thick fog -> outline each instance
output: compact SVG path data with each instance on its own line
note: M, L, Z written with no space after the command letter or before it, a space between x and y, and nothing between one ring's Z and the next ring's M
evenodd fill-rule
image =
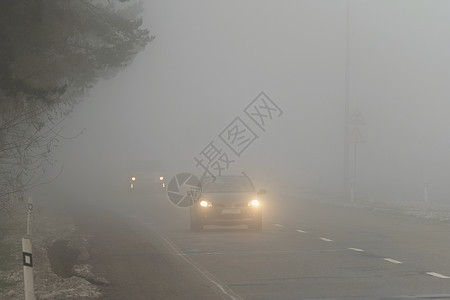
M400 198L412 201L423 201L425 180L429 187L429 201L446 202L450 194L447 180L450 174L448 119L450 91L450 22L448 18L450 1L277 1L147 1L142 17L146 25L156 37L128 68L112 79L98 83L66 119L62 135L72 138L85 128L81 135L74 139L63 139L55 152L54 175L62 166L62 172L56 180L43 188L47 191L60 190L74 194L99 186L127 184L126 177L129 164L134 160L159 161L168 177L181 172L202 173L193 159L238 116L245 117L244 110L261 92L266 93L283 111L282 115L273 119L265 131L257 130L258 138L239 156L229 154L235 161L228 173L246 171L258 186L269 190L282 187L293 193L302 190L324 193L339 198L344 197L345 143L349 143L349 174L351 180L354 170L354 145L345 139L346 98L349 117L358 108L366 123L358 127L365 142L357 144L356 169L356 198L388 199ZM348 124L349 135L353 130L353 124Z

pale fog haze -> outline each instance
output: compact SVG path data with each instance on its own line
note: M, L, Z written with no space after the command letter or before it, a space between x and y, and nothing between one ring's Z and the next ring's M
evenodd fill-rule
M170 176L183 171L201 175L193 158L213 140L263 90L283 111L283 115L270 124L266 132L257 132L259 137L232 165L230 172L246 171L265 184L281 181L291 187L317 189L341 197L344 187L346 84L346 57L348 57L348 117L358 108L366 124L358 127L364 142L357 145L356 197L399 197L415 201L422 201L424 181L428 183L430 200L447 202L450 195L448 187L450 138L448 128L449 100L450 28L448 18L450 4L446 1L349 1L348 14L346 1L228 1L223 3L212 1L145 1L144 23L156 37L128 68L112 79L101 82L91 89L86 100L76 108L64 124L64 135L71 136L86 128L79 138L62 142L56 154L59 164L64 164L63 174L51 185L72 184L74 180L93 182L117 172L133 159L160 161ZM349 144L349 178L353 176L354 146ZM348 131L351 136L354 127L350 123Z
M52 164L45 164L45 174L35 188L26 190L19 207L18 228L25 232L25 222L32 222L35 269L35 292L40 299L450 299L450 43L450 1L388 0L258 0L240 1L182 0L106 1L71 0L51 6L52 0L42 2L68 14L81 12L81 29L85 16L105 34L105 58L112 53L119 58L111 65L93 71L114 75L83 82L85 95L52 131L59 141L47 151ZM22 256L17 243L15 275L0 262L0 299L23 299ZM130 3L142 3L142 22L113 18ZM125 39L126 34L143 28L140 47L136 41L119 44L110 41ZM2 198L0 193L0 256L14 248L3 248ZM85 39L95 45L96 39L83 34L66 40L72 43ZM118 21L110 29L97 14ZM2 118L0 114L0 172L2 164ZM137 50L121 56L113 47ZM34 201L35 211L26 206L27 199ZM7 91L0 79L0 98Z

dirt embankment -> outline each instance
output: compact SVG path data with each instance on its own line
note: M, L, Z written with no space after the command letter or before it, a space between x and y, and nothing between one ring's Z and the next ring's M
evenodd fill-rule
M166 246L157 233L133 220L123 217L102 208L94 207L60 206L42 206L34 212L32 241L35 282L36 299L216 299L222 299L208 282L195 270L167 250ZM9 249L10 253L5 260L9 265L5 266L0 258L0 299L24 299L21 240L26 230L26 215L22 213L6 222L3 238L0 242L0 252L4 249Z
M92 271L92 267L88 262L90 257L89 250L88 236L78 231L72 217L64 210L36 205L32 215L32 227L33 265L36 299L95 299L101 297L101 291L98 285L107 283L105 279L96 276ZM0 271L0 299L24 299L24 293L21 238L26 235L26 222L27 218L25 206L18 204L14 212L10 215L2 214L0 218Z

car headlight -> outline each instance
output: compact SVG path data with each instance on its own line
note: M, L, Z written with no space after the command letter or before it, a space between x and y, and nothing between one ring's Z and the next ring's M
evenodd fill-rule
M136 177L131 177L131 180L134 181L136 180Z
M163 175L162 177L161 175L159 179L161 180L159 181L161 181L165 180L164 179Z
M260 206L260 204L259 200L255 199L253 200L249 203L249 206L256 207Z
M205 207L212 206L211 203L210 203L206 200L205 199L201 199L200 201L200 205L201 207Z

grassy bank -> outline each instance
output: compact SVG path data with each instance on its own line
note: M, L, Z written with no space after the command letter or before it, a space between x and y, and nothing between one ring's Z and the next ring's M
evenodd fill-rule
M0 294L4 293L12 287L22 283L18 275L21 271L22 267L22 252L21 239L26 233L26 214L21 211L25 210L23 206L17 206L15 211L8 214L1 212L0 215Z

